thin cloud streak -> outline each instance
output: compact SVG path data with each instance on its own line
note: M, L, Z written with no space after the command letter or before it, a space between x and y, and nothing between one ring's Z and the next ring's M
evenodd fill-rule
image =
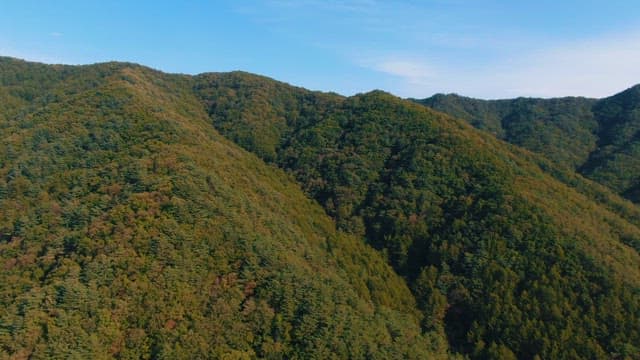
M369 13L378 6L378 1L374 0L353 0L349 1L327 0L274 0L269 2L273 6L292 8L312 8L330 11L341 12L349 12L365 14Z
M417 85L422 85L436 74L434 72L427 64L414 60L392 59L390 60L386 60L375 64L374 69L385 73L400 77L409 83Z
M562 47L551 49L539 54L533 54L530 59L521 60L520 69L511 73L507 73L503 81L512 84L512 92L536 96L557 96L574 94L592 97L600 97L607 96L640 82L640 69L637 65L640 60L640 31L626 35L621 35L579 42Z
M570 96L605 97L640 82L640 69L637 65L640 60L640 32L631 32L627 35L611 35L599 38L573 42L551 48L533 51L504 60L491 63L475 68L458 68L448 65L414 57L399 57L394 55L374 60L358 60L359 65L394 77L398 80L397 95L409 97L426 97L439 92L455 92L463 95L487 98L502 98L520 96L547 97Z

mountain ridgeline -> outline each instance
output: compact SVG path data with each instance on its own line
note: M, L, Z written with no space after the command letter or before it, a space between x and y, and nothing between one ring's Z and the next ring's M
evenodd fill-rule
M350 97L314 92L244 72L170 75L126 62L81 66L50 66L0 57L0 285L0 356L20 358L360 358L585 359L634 358L640 351L640 208L614 193L632 194L600 179L634 177L616 172L615 159L634 158L634 102L627 96L608 102L577 98L563 99L543 108L547 117L508 115L491 102L457 107L453 117L379 91ZM573 168L616 191L574 173ZM543 143L556 150L546 159ZM494 134L471 127L465 120Z
M436 95L430 98L414 101L467 121L477 128L489 131L504 140L545 156L558 164L574 169L579 173L610 188L621 195L636 203L640 202L640 84L613 96L599 100L582 98L568 98L546 99L522 98L510 100L480 100L454 95Z

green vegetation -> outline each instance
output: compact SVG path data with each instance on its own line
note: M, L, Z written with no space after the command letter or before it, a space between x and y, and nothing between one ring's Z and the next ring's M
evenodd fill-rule
M430 98L414 101L467 121L477 128L491 132L498 137L521 147L543 155L561 166L576 170L582 175L606 186L636 203L640 202L640 100L640 86L636 86L614 96L600 100L580 98L538 99L524 98L486 101L468 98L455 95L436 95Z
M207 74L198 77L196 88L208 105L212 121L221 132L257 154L291 172L309 195L316 199L336 221L340 229L362 237L379 250L410 285L424 316L423 330L444 330L453 349L476 358L603 358L636 354L639 345L640 291L638 209L598 185L563 172L548 161L495 140L454 119L378 91L345 99L298 89L245 73ZM550 172L575 185L574 190L550 177ZM260 128L278 128L270 134L249 131ZM309 110L311 104L320 104L315 111ZM228 88L244 89L240 92L228 92ZM269 146L268 157L261 151Z
M594 148L612 147L602 158L635 139L629 119L608 130L609 138L585 135L603 131L591 108L602 114L636 114L624 99L599 108L589 99L560 99L549 108L542 102L508 126L496 115L482 124L499 136L537 152L551 139L556 150L568 149L550 160L502 141L455 118L379 91L350 97L314 92L246 73L213 73L191 76L165 74L133 64L111 63L77 67L40 65L0 57L0 291L0 358L445 358L460 355L475 359L588 359L633 358L640 350L640 209L606 188L568 170L595 159ZM479 101L475 107L490 115L492 107ZM533 128L545 129L547 135L528 137ZM563 143L558 141L568 133L584 133ZM460 107L458 115L468 121L469 107ZM539 112L547 114L534 125L527 123Z
M416 358L445 357L447 345L442 333L421 331L421 318L410 290L376 252L355 237L337 232L330 218L285 175L223 138L212 128L202 104L193 94L191 77L170 76L129 64L104 64L82 67L53 67L2 59L0 66L0 138L0 358L137 358Z
M594 107L593 111L600 125L598 148L590 155L590 159L580 167L580 172L586 176L610 187L636 203L640 202L640 86L636 86L612 97L599 101Z

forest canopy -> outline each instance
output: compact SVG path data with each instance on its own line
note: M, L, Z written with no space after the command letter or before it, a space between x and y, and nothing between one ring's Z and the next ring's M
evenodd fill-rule
M597 165L591 173L582 163L587 158L607 164L623 155L633 158L634 125L635 103L626 96L599 101L577 98L508 105L528 109L505 120L492 103L462 104L451 116L380 91L351 96L314 92L244 72L172 75L130 63L108 63L85 66L50 66L0 57L0 305L0 356L20 358L424 358L521 359L634 358L640 349L640 208L616 194L628 192L599 179L629 179L626 174L607 175L616 168ZM536 153L546 144L558 151L547 158ZM577 136L561 143L566 131Z

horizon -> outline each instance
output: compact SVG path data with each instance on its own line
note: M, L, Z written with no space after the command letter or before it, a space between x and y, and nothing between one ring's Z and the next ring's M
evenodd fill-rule
M193 73L169 72L151 67L147 65L135 62L114 60L110 60L91 63L79 64L50 63L19 58L0 54L0 58L7 58L28 63L39 64L47 66L54 66L58 65L65 66L89 66L112 63L125 64L129 64L142 67L170 75L176 75L197 76L210 73L227 73L240 72L252 75L266 78L272 81L283 83L289 86L301 88L310 91L326 93L333 93L343 97L347 97L379 91L385 92L397 97L407 100L422 100L437 96L455 96L477 100L490 101L511 100L519 98L538 99L578 98L582 98L594 100L598 100L614 96L618 94L639 86L640 83L635 84L619 90L611 94L600 97L591 97L571 95L553 97L520 96L509 98L486 98L474 97L454 92L437 92L429 96L420 98L412 97L403 97L386 90L376 88L352 94L345 95L332 90L318 90L310 89L298 84L288 82L262 74L249 72L244 70L214 71L206 71L198 73Z
M176 4L142 1L134 4L68 1L46 4L30 1L6 1L0 14L0 55L36 62L78 65L115 61L136 63L169 73L196 74L206 72L244 71L309 89L337 93L347 96L379 89L404 98L425 98L441 93L484 99L503 99L519 97L549 98L571 96L594 98L607 97L640 83L640 70L634 64L640 57L640 22L632 16L640 9L640 5L631 1L597 1L586 4L574 0L557 4L547 0L535 3L505 3L495 0L485 0L472 4L457 1L436 0L427 2L403 1L392 4L374 0L328 1L307 0L301 1L280 0L231 2Z

